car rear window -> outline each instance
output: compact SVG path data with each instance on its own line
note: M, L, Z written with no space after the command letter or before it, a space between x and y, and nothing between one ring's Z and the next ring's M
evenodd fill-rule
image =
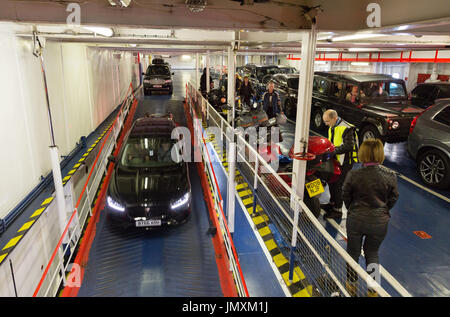
M439 86L439 91L438 98L450 98L450 85L442 85L444 86Z
M170 71L168 67L164 65L152 65L148 67L146 75L161 75L170 76Z
M433 120L441 123L445 125L450 126L450 106L447 106L434 116Z

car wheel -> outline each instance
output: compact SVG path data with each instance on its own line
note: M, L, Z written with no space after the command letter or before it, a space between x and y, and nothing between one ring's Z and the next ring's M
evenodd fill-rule
M364 126L360 133L359 138L359 142L361 143L368 139L380 139L381 141L381 136L378 130L375 126L371 125L367 125L365 126Z
M448 188L450 185L450 160L445 154L440 151L435 149L431 149L426 151L419 156L418 161L418 171L420 176L424 183L431 187L441 189Z
M322 109L318 107L314 107L313 110L311 118L312 123L312 127L317 130L323 130L325 127L323 120L323 114Z

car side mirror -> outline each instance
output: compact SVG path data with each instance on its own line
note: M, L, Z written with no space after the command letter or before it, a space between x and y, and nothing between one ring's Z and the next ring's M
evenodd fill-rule
M108 161L112 163L116 163L116 157L114 155L110 155L109 157L108 155Z

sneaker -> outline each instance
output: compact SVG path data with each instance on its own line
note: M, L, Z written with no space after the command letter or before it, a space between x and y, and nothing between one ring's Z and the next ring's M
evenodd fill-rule
M352 297L356 297L357 287L356 282L352 282L347 280L346 283L346 289L350 296Z

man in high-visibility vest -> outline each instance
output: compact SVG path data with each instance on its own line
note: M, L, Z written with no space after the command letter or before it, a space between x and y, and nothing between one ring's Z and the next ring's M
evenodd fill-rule
M342 194L342 188L346 175L352 168L354 163L358 161L357 157L358 151L358 142L355 127L339 117L335 110L329 109L323 113L323 122L329 127L328 134L328 138L336 148L334 153L341 166L341 174L339 178L336 182L329 184L330 194L330 204L323 207L326 212L325 218L341 218L343 201Z

